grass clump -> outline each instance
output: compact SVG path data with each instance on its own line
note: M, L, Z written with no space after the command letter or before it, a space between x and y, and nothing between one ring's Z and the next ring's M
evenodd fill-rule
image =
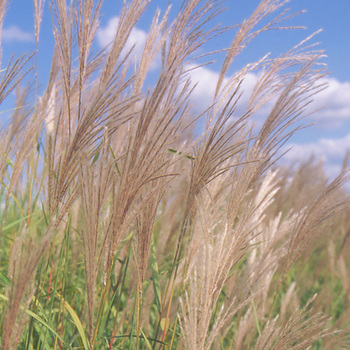
M132 50L127 51L129 36L151 1L132 0L123 4L114 39L108 48L92 56L93 42L97 31L102 1L76 0L69 5L63 0L50 1L55 43L49 79L42 95L33 99L24 83L31 74L37 87L37 65L28 70L29 56L10 61L0 77L0 102L16 89L16 104L7 126L1 130L0 159L1 244L0 271L1 349L266 349L348 349L349 303L348 259L349 197L342 189L350 175L345 169L333 182L327 182L316 164L305 164L295 171L277 168L275 164L281 147L299 127L299 123L314 95L323 88L324 67L319 62L323 53L307 43L311 37L276 58L265 56L253 64L248 64L227 79L227 73L237 57L252 40L262 32L280 27L280 23L290 17L281 0L262 0L252 15L239 26L229 47L221 52L224 58L210 106L197 115L191 108L194 86L190 72L201 67L210 53L202 54L206 43L230 29L217 26L207 29L221 10L221 1L185 0L175 15L169 7L164 13L156 12L140 57L132 64ZM245 77L252 72L260 73L247 105L242 110L240 102ZM35 40L38 48L43 1L35 0ZM257 111L268 103L273 106L259 127L251 126ZM145 86L154 61L159 58L162 62L151 88ZM0 6L2 17L6 6L4 0Z

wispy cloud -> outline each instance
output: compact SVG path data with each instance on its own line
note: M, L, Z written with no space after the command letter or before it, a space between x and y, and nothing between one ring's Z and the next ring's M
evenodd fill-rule
M6 42L33 42L34 40L34 34L30 32L23 31L19 26L15 25L12 25L2 30L2 40Z
M147 36L147 32L138 28L134 27L131 32L127 42L123 50L123 54L126 54L135 44L135 46L131 54L131 58L136 58L138 61L141 57L142 53L146 40ZM106 27L100 27L97 32L97 40L100 47L103 48L107 47L114 39L118 25L119 17L112 17L108 22Z

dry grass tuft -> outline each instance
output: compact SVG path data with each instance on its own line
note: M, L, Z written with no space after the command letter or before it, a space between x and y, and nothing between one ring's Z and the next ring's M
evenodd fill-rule
M300 121L310 113L309 105L315 95L324 88L325 69L321 62L324 52L314 47L312 35L278 57L265 56L235 72L229 80L227 75L237 58L256 36L268 30L291 29L282 24L293 16L285 8L286 0L262 0L252 15L240 24L228 48L215 53L207 52L207 43L233 28L224 28L214 24L222 9L222 0L184 0L181 5L169 3L164 12L156 9L141 55L134 60L134 48L127 50L129 39L138 22L149 8L150 0L123 1L115 36L109 46L94 54L94 43L103 7L103 0L49 1L55 46L48 80L41 92L38 71L39 39L45 4L44 0L34 0L35 51L32 56L12 57L0 74L0 104L15 90L17 99L6 126L0 130L0 235L0 339L2 349L188 349L192 350L221 349L344 349L349 348L349 217L349 196L343 188L350 178L346 158L341 174L331 182L326 180L319 165L311 161L295 169L283 169L276 163L281 156L281 148L300 127ZM218 81L213 83L215 92L207 107L197 114L192 107L195 84L191 79L192 71L207 65L211 55L223 55ZM252 73L257 74L258 78L247 104L242 108L243 81ZM260 125L253 125L256 114L269 103L272 107ZM0 25L8 3L0 0ZM21 86L31 77L34 85ZM155 84L148 87L150 73Z

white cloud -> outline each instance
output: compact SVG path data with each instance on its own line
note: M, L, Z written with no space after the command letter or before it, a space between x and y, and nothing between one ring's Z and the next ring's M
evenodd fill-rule
M2 39L7 42L33 42L34 40L34 36L32 33L23 31L19 26L15 25L12 25L2 30Z
M350 121L350 82L341 82L334 78L327 78L320 82L328 84L328 87L313 97L313 101L308 108L309 111L317 111L309 117L321 127L326 128L334 128L341 127L346 121ZM194 109L197 113L209 106L213 99L214 94L217 81L218 81L219 73L207 67L200 67L190 71L190 75L192 82L197 84L193 94ZM242 111L244 107L247 103L258 79L258 74L250 72L246 75L241 87L243 93L239 103L238 110ZM273 105L274 101L272 100L263 105L256 115L257 119L261 119L267 116ZM225 84L230 77L224 80Z
M192 99L194 103L194 105L202 109L195 112L199 112L206 108L212 103L215 92L216 85L219 77L218 73L205 67L194 68L194 66L189 66L188 69L192 69L189 72L189 76L193 84L197 84L195 88L192 95Z
M325 161L332 160L339 160L343 158L345 153L347 149L350 149L350 133L342 138L321 138L313 142L306 143L300 144L295 144L291 143L286 146L287 148L292 147L292 149L287 153L285 157L291 160L306 159L312 155Z
M122 52L124 55L135 45L130 57L135 57L138 61L141 57L142 53L147 37L147 33L144 31L135 27L134 27L131 32L126 44ZM102 27L98 29L97 34L97 40L100 47L104 48L111 44L114 39L117 30L119 19L119 17L112 17L108 22L106 27Z
M311 112L323 108L311 115L308 119L316 122L319 127L336 129L343 126L346 121L350 121L350 82L341 82L334 78L328 77L321 82L328 84L328 87L313 97L313 101L310 105L308 110ZM208 66L192 69L194 66L189 66L190 71L189 74L193 84L198 83L192 95L193 109L195 113L200 113L208 107L212 103L216 85L219 77L219 72L209 68ZM146 32L135 27L131 32L130 36L123 51L124 55L134 44L135 46L130 58L135 58L137 62L140 59L147 36ZM246 75L241 87L242 94L237 109L237 113L242 113L249 99L255 85L258 79L258 74L251 72ZM102 47L106 47L113 41L119 21L119 17L113 17L108 22L106 26L98 29L97 36L98 43ZM256 121L259 126L272 108L274 101L269 101L256 112ZM224 79L225 84L231 76Z
M328 78L323 81L329 86L327 88L316 95L313 102L310 107L314 109L323 108L323 109L314 114L312 117L320 126L329 127L335 128L341 126L342 123L347 120L350 120L350 82L340 82L336 79L332 78Z
M194 112L199 113L208 108L213 101L214 96L216 87L219 77L219 72L212 70L205 66L195 68L191 65L186 68L190 69L189 74L192 84L196 84L192 97ZM253 73L248 73L245 77L242 84L240 91L242 94L239 101L239 105L238 109L242 110L249 100L252 91L257 80L257 75ZM229 78L224 78L223 85L227 83L231 77L227 77Z
M321 138L313 142L304 143L300 144L290 143L285 146L284 150L291 148L283 157L283 162L306 161L312 156L315 156L319 160L323 162L327 176L334 177L338 175L341 168L342 162L346 153L350 148L350 133L344 137L340 138Z

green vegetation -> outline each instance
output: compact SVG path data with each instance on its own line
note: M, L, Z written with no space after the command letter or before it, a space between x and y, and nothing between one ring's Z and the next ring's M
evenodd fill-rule
M198 117L190 109L192 86L189 71L199 55L202 61L204 43L231 29L215 27L215 15L221 8L221 1L186 0L175 16L156 14L141 58L134 64L124 49L131 31L149 4L149 0L131 0L125 3L119 18L117 33L109 48L94 56L91 49L98 25L101 1L77 0L69 7L64 0L51 2L56 45L49 80L42 97L23 84L33 73L36 87L36 65L30 72L28 56L11 61L0 74L0 103L12 91L16 91L17 101L8 125L1 130L0 156L0 244L0 340L2 349L157 349L161 350L180 349L196 350L217 349L294 350L314 349L333 350L350 348L349 211L349 197L342 186L350 179L346 169L332 182L327 182L319 165L311 161L293 169L277 169L278 150L299 127L299 122L312 96L323 88L324 67L318 63L323 54L305 41L277 58L265 57L240 69L229 81L225 77L234 60L258 33L277 28L287 16L281 0L262 0L251 17L241 24L227 50L211 105ZM237 108L244 78L253 71L261 73L244 112ZM145 78L158 54L162 63L155 85L147 90ZM272 100L275 104L260 127L253 127L251 122L259 108ZM35 0L35 39L38 46L43 0ZM203 133L198 136L197 124L205 125ZM0 14L5 12L5 2L0 0Z

